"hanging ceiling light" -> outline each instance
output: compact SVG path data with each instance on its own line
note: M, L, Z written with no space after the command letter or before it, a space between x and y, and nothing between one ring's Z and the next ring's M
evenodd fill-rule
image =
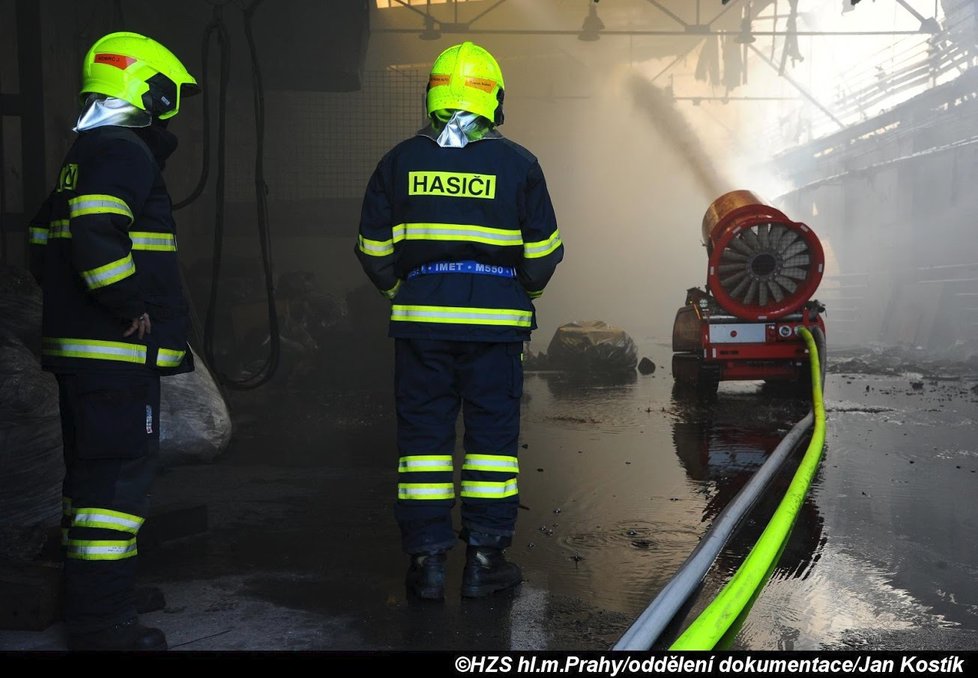
M596 0L593 0L589 5L589 11L583 22L581 31L578 35L578 39L584 41L597 41L600 37L600 31L605 28L603 21L598 17L596 7Z
M425 40L435 40L441 38L441 33L435 26L435 19L430 15L425 15L424 20L424 30L419 35L420 39Z
M752 32L752 23L749 16L745 16L742 20L739 34L734 39L736 43L743 44L749 44L755 42L756 39Z

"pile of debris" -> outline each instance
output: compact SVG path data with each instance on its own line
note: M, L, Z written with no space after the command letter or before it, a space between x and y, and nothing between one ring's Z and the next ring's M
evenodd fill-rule
M527 370L555 370L572 372L612 374L634 372L639 359L635 341L621 328L599 320L569 322L557 328L546 353L528 354L524 363ZM655 369L649 360L652 369L648 373Z

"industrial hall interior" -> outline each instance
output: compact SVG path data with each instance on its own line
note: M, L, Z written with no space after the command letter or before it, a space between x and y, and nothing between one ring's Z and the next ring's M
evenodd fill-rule
M67 651L561 652L612 651L964 651L978 649L978 337L978 2L967 0L0 0L0 651L26 658Z

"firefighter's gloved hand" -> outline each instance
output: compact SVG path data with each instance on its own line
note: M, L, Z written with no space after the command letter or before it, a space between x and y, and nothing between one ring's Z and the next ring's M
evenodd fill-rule
M389 301L393 301L397 294L401 286L403 281L400 279L398 279L393 287L387 290L380 290L381 294L386 297Z
M136 333L139 340L143 339L145 335L151 334L151 322L148 313L144 313L132 320L132 322L122 336L128 337Z

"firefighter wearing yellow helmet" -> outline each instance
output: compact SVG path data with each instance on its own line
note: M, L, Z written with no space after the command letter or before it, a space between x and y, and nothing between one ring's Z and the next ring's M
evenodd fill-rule
M501 125L503 121L503 107L504 83L501 70L495 59L487 50L470 42L466 42L447 49L439 55L432 67L426 97L426 109L429 116L436 116L446 121L452 111L463 111L480 116L494 125Z
M466 41L442 51L432 66L425 99L429 125L388 152L381 160L367 186L355 252L372 283L392 302L389 334L395 338L395 388L397 401L398 491L395 513L409 562L405 584L410 594L429 599L444 598L445 553L456 541L451 512L456 496L453 455L457 415L463 411L465 454L461 469L461 538L467 545L461 596L482 597L517 585L522 579L520 567L504 558L503 550L511 544L519 502L518 479L519 404L522 391L522 349L537 321L533 301L542 293L563 256L563 246L547 186L537 158L525 148L503 137L497 129L503 122L504 80L498 61L484 48Z
M194 370L187 339L189 323L178 265L175 226L162 168L178 142L165 125L180 109L183 97L196 91L196 81L172 52L152 39L135 33L113 33L98 40L86 54L82 69L81 110L74 129L78 135L63 161L54 188L29 227L32 270L44 289L42 363L58 380L66 469L64 484L64 613L70 649L166 649L163 631L143 626L138 622L134 584L138 533L147 513L147 493L156 470L159 439L160 377Z
M83 98L90 95L99 95L116 98L162 120L175 116L179 111L182 96L198 92L197 83L176 56L161 44L150 38L132 32L117 32L105 36L94 43L83 60L81 94Z

